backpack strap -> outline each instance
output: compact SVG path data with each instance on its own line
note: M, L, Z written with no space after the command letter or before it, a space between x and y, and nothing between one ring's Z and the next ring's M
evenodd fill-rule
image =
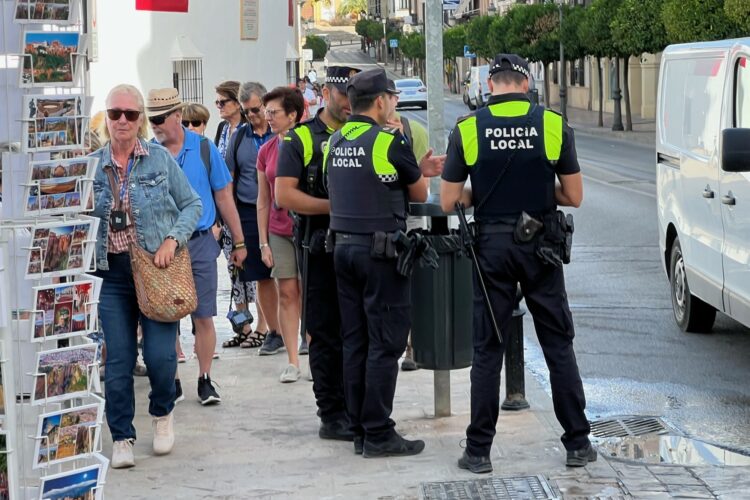
M406 138L411 146L413 147L414 143L413 142L412 127L411 129L410 121L404 116L400 116L400 120L403 127L403 134Z
M200 155L203 163L207 171L210 185L211 173L211 154L209 142L205 137L201 137L200 144Z

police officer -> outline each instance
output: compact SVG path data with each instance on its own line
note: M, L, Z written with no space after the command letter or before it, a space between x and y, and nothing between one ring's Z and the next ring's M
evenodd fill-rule
M583 466L597 458L588 438L590 428L584 412L585 398L573 348L574 329L567 299L562 268L541 249L551 236L560 232L556 216L557 205L578 207L582 199L582 178L575 150L573 132L559 114L530 103L528 95L529 64L516 54L498 54L490 68L489 87L492 93L487 106L458 122L450 137L441 187L442 210L451 211L457 201L473 207L478 232L475 249L497 323L505 338L514 305L517 285L521 284L549 370L555 413L564 431L562 442L567 449L567 466ZM457 465L474 473L492 472L490 455L499 409L499 387L504 345L500 343L485 305L475 270L474 289L474 350L471 374L471 422L467 429L467 446ZM471 187L463 186L470 175Z
M330 228L335 234L334 264L338 286L344 348L344 383L348 413L355 436L355 452L367 457L417 455L425 448L422 440L406 440L397 433L390 417L398 372L398 359L404 351L410 326L410 281L396 271L394 234L406 228L407 200L424 201L427 196L427 183L407 142L398 130L384 128L395 104L387 95L397 90L389 89L385 70L373 69L353 76L346 87L352 113L344 126L329 139L324 160L330 199ZM423 162L424 175L438 175L441 169L438 162Z
M352 441L354 435L349 427L343 389L343 360L340 316L332 254L325 251L325 238L329 223L329 202L322 175L323 148L333 133L342 127L351 112L345 89L349 79L360 70L343 66L328 66L323 93L326 104L315 116L290 130L285 137L280 150L275 188L277 204L296 213L295 238L299 261L307 269L302 269L305 306L305 326L311 338L309 349L309 362L321 425L319 431L319 438Z

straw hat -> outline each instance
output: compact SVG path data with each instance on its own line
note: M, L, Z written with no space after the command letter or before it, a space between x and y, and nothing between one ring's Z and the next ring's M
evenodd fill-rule
M180 98L178 90L173 88L162 88L149 91L146 106L146 116L151 117L163 115L182 108L183 104Z

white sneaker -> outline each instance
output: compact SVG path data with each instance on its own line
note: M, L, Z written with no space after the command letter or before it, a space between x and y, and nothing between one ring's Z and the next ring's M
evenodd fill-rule
M292 383L297 381L300 377L301 373L299 368L292 364L289 364L280 375L280 383Z
M133 449L134 439L130 439L115 441L113 444L113 449L111 463L111 467L117 469L133 467L135 464Z
M153 438L153 450L155 455L164 455L170 453L173 447L175 438L173 425L174 421L174 412L170 412L168 415L161 417L153 417L152 424L154 437Z

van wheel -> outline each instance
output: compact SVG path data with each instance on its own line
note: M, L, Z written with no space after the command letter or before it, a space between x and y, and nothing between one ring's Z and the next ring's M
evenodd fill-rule
M464 104L468 106L470 104L470 100L468 95L465 91L463 94L463 100Z
M691 294L687 279L684 261L679 239L675 238L670 255L670 286L674 317L677 324L683 332L710 333L715 320L716 312L715 308Z
M476 109L476 105L471 101L470 97L467 96L467 103L466 103L469 109L473 111L474 110Z

